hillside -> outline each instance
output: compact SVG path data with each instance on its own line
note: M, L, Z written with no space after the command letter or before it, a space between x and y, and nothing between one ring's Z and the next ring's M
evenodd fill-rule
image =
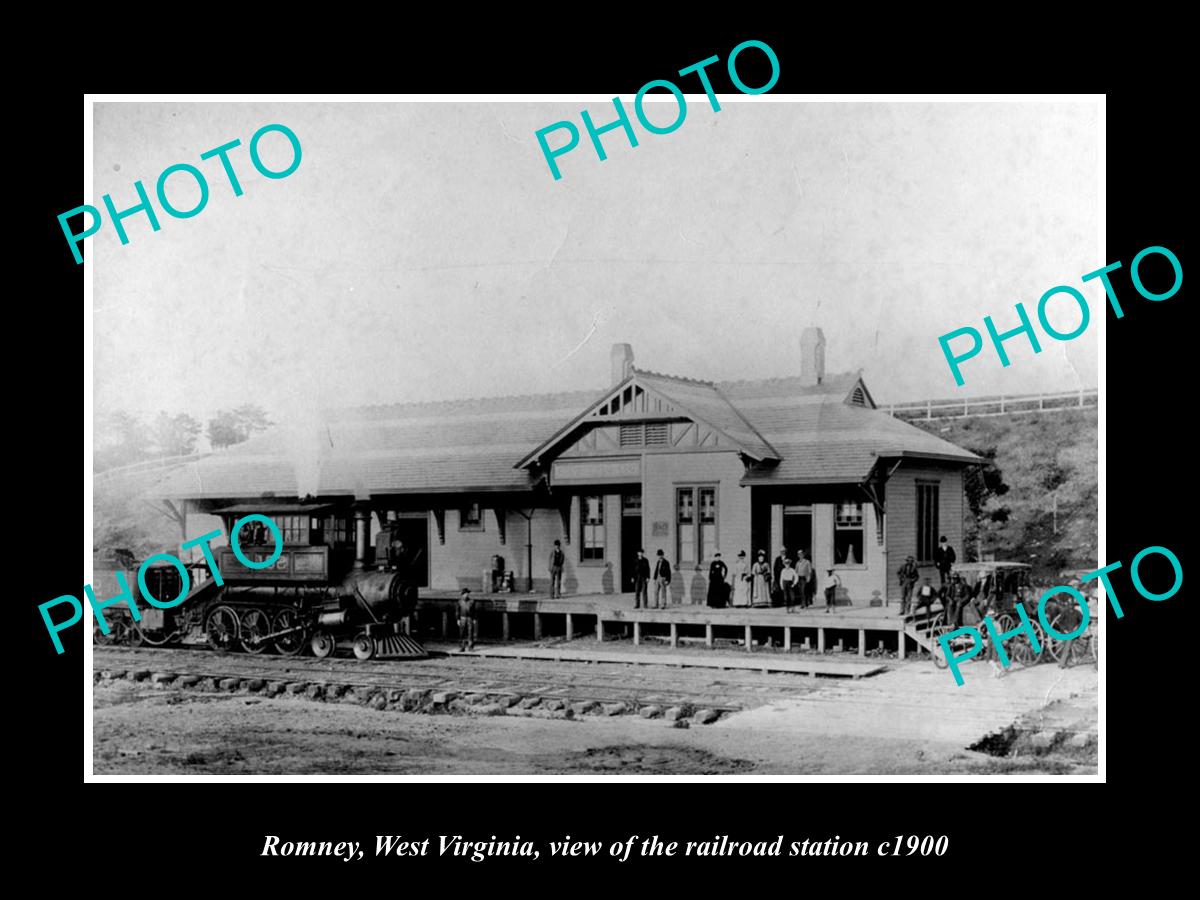
M1045 413L911 422L926 430L982 456L993 457L1000 483L1009 489L991 494L981 505L981 514L974 523L968 523L968 551L974 541L981 556L1033 563L1039 577L1055 578L1064 570L1095 568L1098 563L1098 448L1097 413L1096 408L1051 410ZM1054 498L1057 494L1057 534L1054 529Z

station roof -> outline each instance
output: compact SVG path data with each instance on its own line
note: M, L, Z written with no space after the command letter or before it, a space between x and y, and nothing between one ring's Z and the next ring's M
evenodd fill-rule
M514 491L530 491L538 476L523 465L559 438L615 389L374 406L319 414L305 426L275 427L239 444L176 469L156 484L156 495L169 498L330 497L340 495ZM744 484L809 484L863 481L880 457L916 457L958 464L979 462L975 455L876 409L858 373L828 376L818 385L805 385L799 377L714 383L634 369L638 383L670 399L680 410L723 432L750 464Z

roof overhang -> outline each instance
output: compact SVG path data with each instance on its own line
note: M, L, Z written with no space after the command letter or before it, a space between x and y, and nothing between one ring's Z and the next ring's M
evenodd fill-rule
M873 453L879 458L914 458L950 462L962 465L972 465L987 461L975 454L964 451L960 454L941 453L926 451L902 450L880 450Z

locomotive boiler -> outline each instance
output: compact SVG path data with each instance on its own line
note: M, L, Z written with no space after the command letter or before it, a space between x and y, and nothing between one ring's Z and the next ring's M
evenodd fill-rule
M291 656L307 652L324 659L344 647L357 658L425 658L424 647L408 634L417 599L416 583L411 576L412 560L396 554L377 567L354 567L353 529L349 519L328 507L310 506L268 508L246 505L216 510L228 531L239 517L251 511L273 517L284 540L279 553L270 530L245 525L239 535L239 548L250 563L272 563L260 569L244 565L229 546L215 549L214 558L223 583L219 585L206 564L190 564L188 592L184 601L168 609L139 605L140 621L135 621L123 604L105 610L110 634L94 633L97 643L156 646L204 641L215 650ZM146 586L157 599L168 602L179 595L184 585L180 571L169 562L149 567L145 573ZM137 570L125 574L129 584L136 584Z

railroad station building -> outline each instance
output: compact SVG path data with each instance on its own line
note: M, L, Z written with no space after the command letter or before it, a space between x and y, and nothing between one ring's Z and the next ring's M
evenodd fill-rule
M548 557L557 538L565 551L564 593L581 595L631 592L634 554L642 547L650 559L661 548L676 571L671 590L681 603L703 603L709 563L717 550L731 566L741 549L752 563L759 549L772 561L782 547L805 550L822 577L830 567L841 576L840 605L877 606L900 597L896 571L909 554L928 567L941 534L961 552L966 510L962 474L977 456L878 410L860 373L827 375L821 329L809 328L801 335L799 371L768 380L715 382L639 369L629 344L613 345L608 386L591 391L378 406L324 413L318 433L299 450L286 429L276 428L175 471L161 492L187 510L189 537L214 528L213 514L228 520L256 508L271 512L288 541L329 544L369 564L379 533L396 528L415 558L416 577L429 589L479 588L496 554L513 574L517 592L549 593Z

